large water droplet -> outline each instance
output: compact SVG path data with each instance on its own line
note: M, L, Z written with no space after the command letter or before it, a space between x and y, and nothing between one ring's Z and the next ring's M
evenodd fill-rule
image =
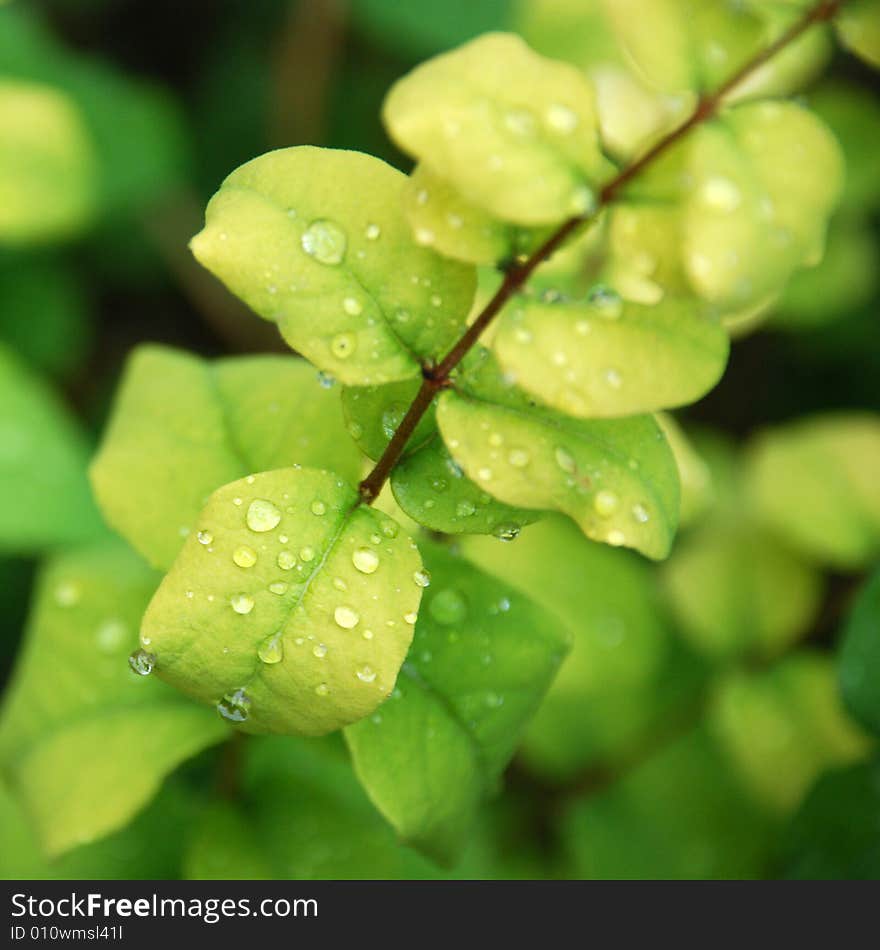
M296 563L296 557L291 551L283 550L278 554L277 561L278 567L285 571L293 568Z
M234 594L230 599L230 604L232 608L237 614L244 615L249 614L252 610L254 606L254 598L245 593Z
M322 264L335 265L342 261L346 251L347 239L345 232L335 223L326 219L320 219L311 223L301 237L301 245L304 252Z
M283 647L281 630L275 634L269 636L261 642L258 648L258 656L261 661L267 664L274 664L280 662L283 657Z
M244 722L248 718L250 705L250 701L244 689L238 689L226 695L216 704L216 708L221 717L231 722L236 723Z
M263 499L255 499L248 507L246 518L247 525L252 531L261 533L273 530L279 523L281 519L281 511L270 501Z
M362 547L355 550L352 555L352 561L355 568L360 572L366 574L373 574L378 568L380 561L378 554L370 548Z
M467 614L467 605L464 597L458 590L451 588L444 588L436 593L430 600L428 606L428 612L433 619L442 625L452 625L462 622Z
M334 619L337 625L345 629L352 629L357 625L360 619L359 613L349 606L338 606L334 612Z
M143 649L138 649L129 655L129 665L133 672L140 676L144 676L149 675L153 671L156 661L155 655Z
M427 588L430 584L430 574L425 570L418 570L413 575L413 579L416 585L421 588Z
M246 545L242 545L235 550L232 557L234 563L238 566L244 568L250 568L257 562L257 554L253 549Z

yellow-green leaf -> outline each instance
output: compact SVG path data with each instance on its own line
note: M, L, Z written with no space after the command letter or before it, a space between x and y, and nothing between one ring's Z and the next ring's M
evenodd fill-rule
M141 641L160 677L200 701L214 705L222 716L250 731L308 735L324 734L370 714L390 693L412 639L422 588L421 562L415 546L391 518L359 504L356 492L329 472L296 467L253 475L225 486L211 496L178 557L149 606L141 627Z
M574 67L538 56L515 34L490 33L424 63L392 87L383 109L385 123L398 145L436 175L446 180L466 199L503 220L525 225L550 224L592 208L596 189L611 168L599 149L593 89L584 75Z
M880 68L880 4L875 0L848 0L835 18L836 29L843 45L875 68Z
M423 362L441 357L461 332L476 288L473 268L442 258L414 242L402 208L407 178L381 160L357 152L303 147L274 151L250 161L230 174L207 207L205 228L190 243L196 258L262 317L277 323L284 339L322 369L350 385L369 385L417 376Z

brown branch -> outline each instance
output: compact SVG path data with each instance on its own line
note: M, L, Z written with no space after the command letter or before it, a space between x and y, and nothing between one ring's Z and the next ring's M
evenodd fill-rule
M588 213L568 219L528 259L509 268L499 289L458 341L436 367L425 369L422 386L375 467L360 484L359 489L363 503L372 504L400 457L410 437L436 394L447 385L452 372L477 341L487 327L514 295L519 292L535 269L549 258L574 231L595 219L602 209L614 200L622 189L696 127L714 116L729 93L737 86L798 38L813 25L831 20L846 0L820 0L775 40L746 63L717 89L699 100L693 113L683 122L661 138L629 166L621 171L600 189L595 206Z

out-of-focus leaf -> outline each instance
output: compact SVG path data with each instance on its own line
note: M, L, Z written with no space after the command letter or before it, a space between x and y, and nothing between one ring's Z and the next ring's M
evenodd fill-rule
M401 205L407 178L385 163L362 153L304 147L277 150L252 160L230 174L207 207L205 228L190 242L195 257L259 315L277 324L284 339L318 366L347 384L363 386L418 376L423 361L440 359L460 335L476 287L473 268L445 259L414 243Z
M679 522L682 527L689 525L699 517L713 502L715 494L711 469L676 420L671 414L661 412L654 417L664 434L677 463L681 492Z
M445 862L456 856L471 831L477 804L492 791L519 741L521 731L544 695L566 650L566 636L553 615L534 605L525 596L437 546L422 547L432 578L408 660L391 699L370 718L347 728L346 738L352 753L355 770L373 801L404 839ZM468 657L463 661L462 648L468 648Z
M3 133L0 143L0 244L16 246L67 238L86 227L95 213L96 169L92 143L76 106L68 97L50 87L3 78L0 82L0 123Z
M352 481L358 480L360 457L346 434L337 394L319 387L314 370L305 361L287 357L262 356L233 358L210 363L188 354L156 346L141 346L134 352L125 373L111 420L90 472L96 495L108 521L157 567L169 567L195 522L208 495L218 487L252 472L284 467L295 463L330 468Z
M489 538L466 539L465 551L478 565L520 589L555 616L572 639L572 650L528 729L521 755L531 768L553 779L564 779L589 765L626 760L645 737L693 704L701 668L675 638L657 596L650 570L632 554L589 542L570 523L554 516L526 529L514 543L503 545Z
M876 0L850 0L836 16L835 23L838 34L843 44L871 66L880 69L880 3Z
M871 743L844 711L831 662L817 653L802 652L791 656L771 669L758 673L735 672L721 682L709 712L708 726L727 755L744 788L770 815L790 814L800 803L813 781L825 770L857 761L867 754Z
M117 542L106 542L90 547L77 549L50 562L40 580L26 643L0 718L0 758L39 835L43 851L54 856L123 826L155 793L165 775L198 750L221 740L229 731L218 717L190 702L160 683L133 674L126 658L137 642L136 631L144 608L156 584L156 576L126 548Z
M856 718L874 732L880 734L880 571L876 571L859 593L845 628L839 655L839 675L844 698L848 707Z
M752 501L762 519L793 547L822 562L844 569L852 569L871 562L880 549L880 419L870 414L840 413L807 418L767 432L754 443L746 474Z
M412 638L423 584L420 556L413 543L391 518L359 504L358 494L330 472L298 467L265 472L230 483L211 495L192 533L150 604L141 626L141 643L155 657L155 673L182 691L215 707L224 717L250 731L320 736L369 714L390 694Z
M185 878L198 880L265 880L274 877L257 841L255 831L248 817L229 801L217 801L209 804L199 817L197 828L187 847L183 872Z
M450 184L466 198L502 220L525 225L550 224L589 210L595 202L595 190L611 169L599 149L594 93L584 74L569 65L538 56L513 34L491 33L422 64L392 87L382 112L390 134L401 148Z
M92 502L85 474L89 446L76 423L40 378L27 368L4 345L0 343L0 550L18 553L39 551L45 548L93 537L101 532L100 520Z
M784 877L804 880L877 880L880 876L880 824L876 819L880 809L880 759L832 772L820 778L787 829L778 864Z

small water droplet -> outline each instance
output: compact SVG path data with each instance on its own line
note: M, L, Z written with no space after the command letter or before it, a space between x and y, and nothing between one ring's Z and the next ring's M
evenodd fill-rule
M615 368L608 368L603 372L603 377L605 381L611 388L616 389L621 388L622 382L621 374Z
M343 301L343 308L346 313L353 316L361 315L363 309L362 305L358 299L353 297L346 297Z
M597 492L594 498L593 503L594 508L601 517L609 517L617 510L619 502L617 495L613 492L606 490L602 490Z
M510 465L516 468L524 468L529 464L531 457L529 452L525 449L517 448L510 451L508 455L508 461Z
M365 665L356 672L357 677L361 682L368 683L374 682L377 674L369 665Z
M618 319L623 311L623 302L620 296L614 289L604 285L597 285L590 290L587 298L590 305L599 312L601 316L607 319Z
M198 542L204 546L206 546L212 543L213 539L212 533L206 530L199 530L197 534L197 538Z
M578 126L578 118L576 113L568 107L562 104L554 103L549 106L545 114L545 120L548 127L559 134L568 135L572 133Z
M318 382L321 387L325 389L331 388L335 383L335 378L330 374L320 370L317 375Z
M722 213L729 213L737 209L741 202L741 194L736 184L728 178L721 176L711 176L704 182L700 194L702 200L707 207Z
M649 514L646 508L641 504L637 504L633 506L632 511L633 518L639 523L643 524L649 522Z
M535 119L532 113L524 109L515 109L507 112L504 117L504 126L515 135L525 137L533 135L535 131L536 125Z
M624 533L618 529L614 529L609 531L606 537L606 542L613 546L620 546L624 544L626 540Z
M500 540L505 541L512 541L517 538L521 530L521 526L511 523L503 523L496 526L493 531L493 535Z
M249 505L246 515L246 525L254 532L263 533L273 530L280 522L282 516L280 510L270 501L263 499L256 499Z
M312 652L315 657L321 659L327 656L328 649L324 643L318 643L313 647Z
M150 653L143 649L138 649L129 655L129 665L133 672L140 676L146 676L152 673L156 662L156 658L154 654Z
M246 545L242 545L235 550L232 557L234 563L241 568L251 568L257 561L257 554L253 549Z
M375 572L379 566L380 560L378 554L371 549L362 547L355 550L352 555L352 561L355 568L360 572L366 574L371 574Z
M268 588L270 592L279 596L284 594L288 590L288 586L285 582L277 581L270 584Z
M269 636L262 641L258 648L258 657L263 662L271 665L280 662L283 658L283 652L282 633L280 631L275 634Z
M313 548L309 546L305 546L299 551L299 556L302 561L307 563L312 561L315 556L315 552Z
M405 622L411 625L416 623L418 616L416 612L408 612L403 618Z
M397 523L390 519L383 522L380 529L385 537L392 539L397 537L399 530Z
M320 219L311 223L301 237L301 245L304 252L317 261L326 265L336 265L342 261L346 251L347 239L345 232L335 223L326 219Z
M315 693L319 696L325 696L329 694L329 686L325 683L321 683L315 687Z
M363 638L367 640L372 640L374 635L373 631L369 629L365 629L362 634Z
M234 723L244 722L248 718L250 705L250 701L244 689L238 689L223 697L216 705L217 711L222 718Z
M574 458L568 450L563 447L557 447L554 454L555 460L558 467L564 472L568 474L574 473L576 469L576 463Z
M313 514L317 516L323 516L326 511L326 505L320 500L315 499L310 505L310 509Z
M296 557L292 552L285 550L279 553L276 562L279 568L286 571L292 569L296 563Z
M480 467L477 472L478 478L483 481L487 481L491 480L493 474L491 469L487 467Z
M465 499L458 502L456 506L456 515L459 517L471 517L476 511L476 506L470 501Z
M344 629L352 629L359 623L360 617L357 611L348 606L341 605L336 608L334 612L334 619L337 625Z
M255 604L253 597L245 593L240 593L230 597L230 604L232 608L237 614L244 615L249 614L252 610Z
M427 588L430 584L430 574L425 570L418 570L413 575L413 579L416 585L421 588Z

